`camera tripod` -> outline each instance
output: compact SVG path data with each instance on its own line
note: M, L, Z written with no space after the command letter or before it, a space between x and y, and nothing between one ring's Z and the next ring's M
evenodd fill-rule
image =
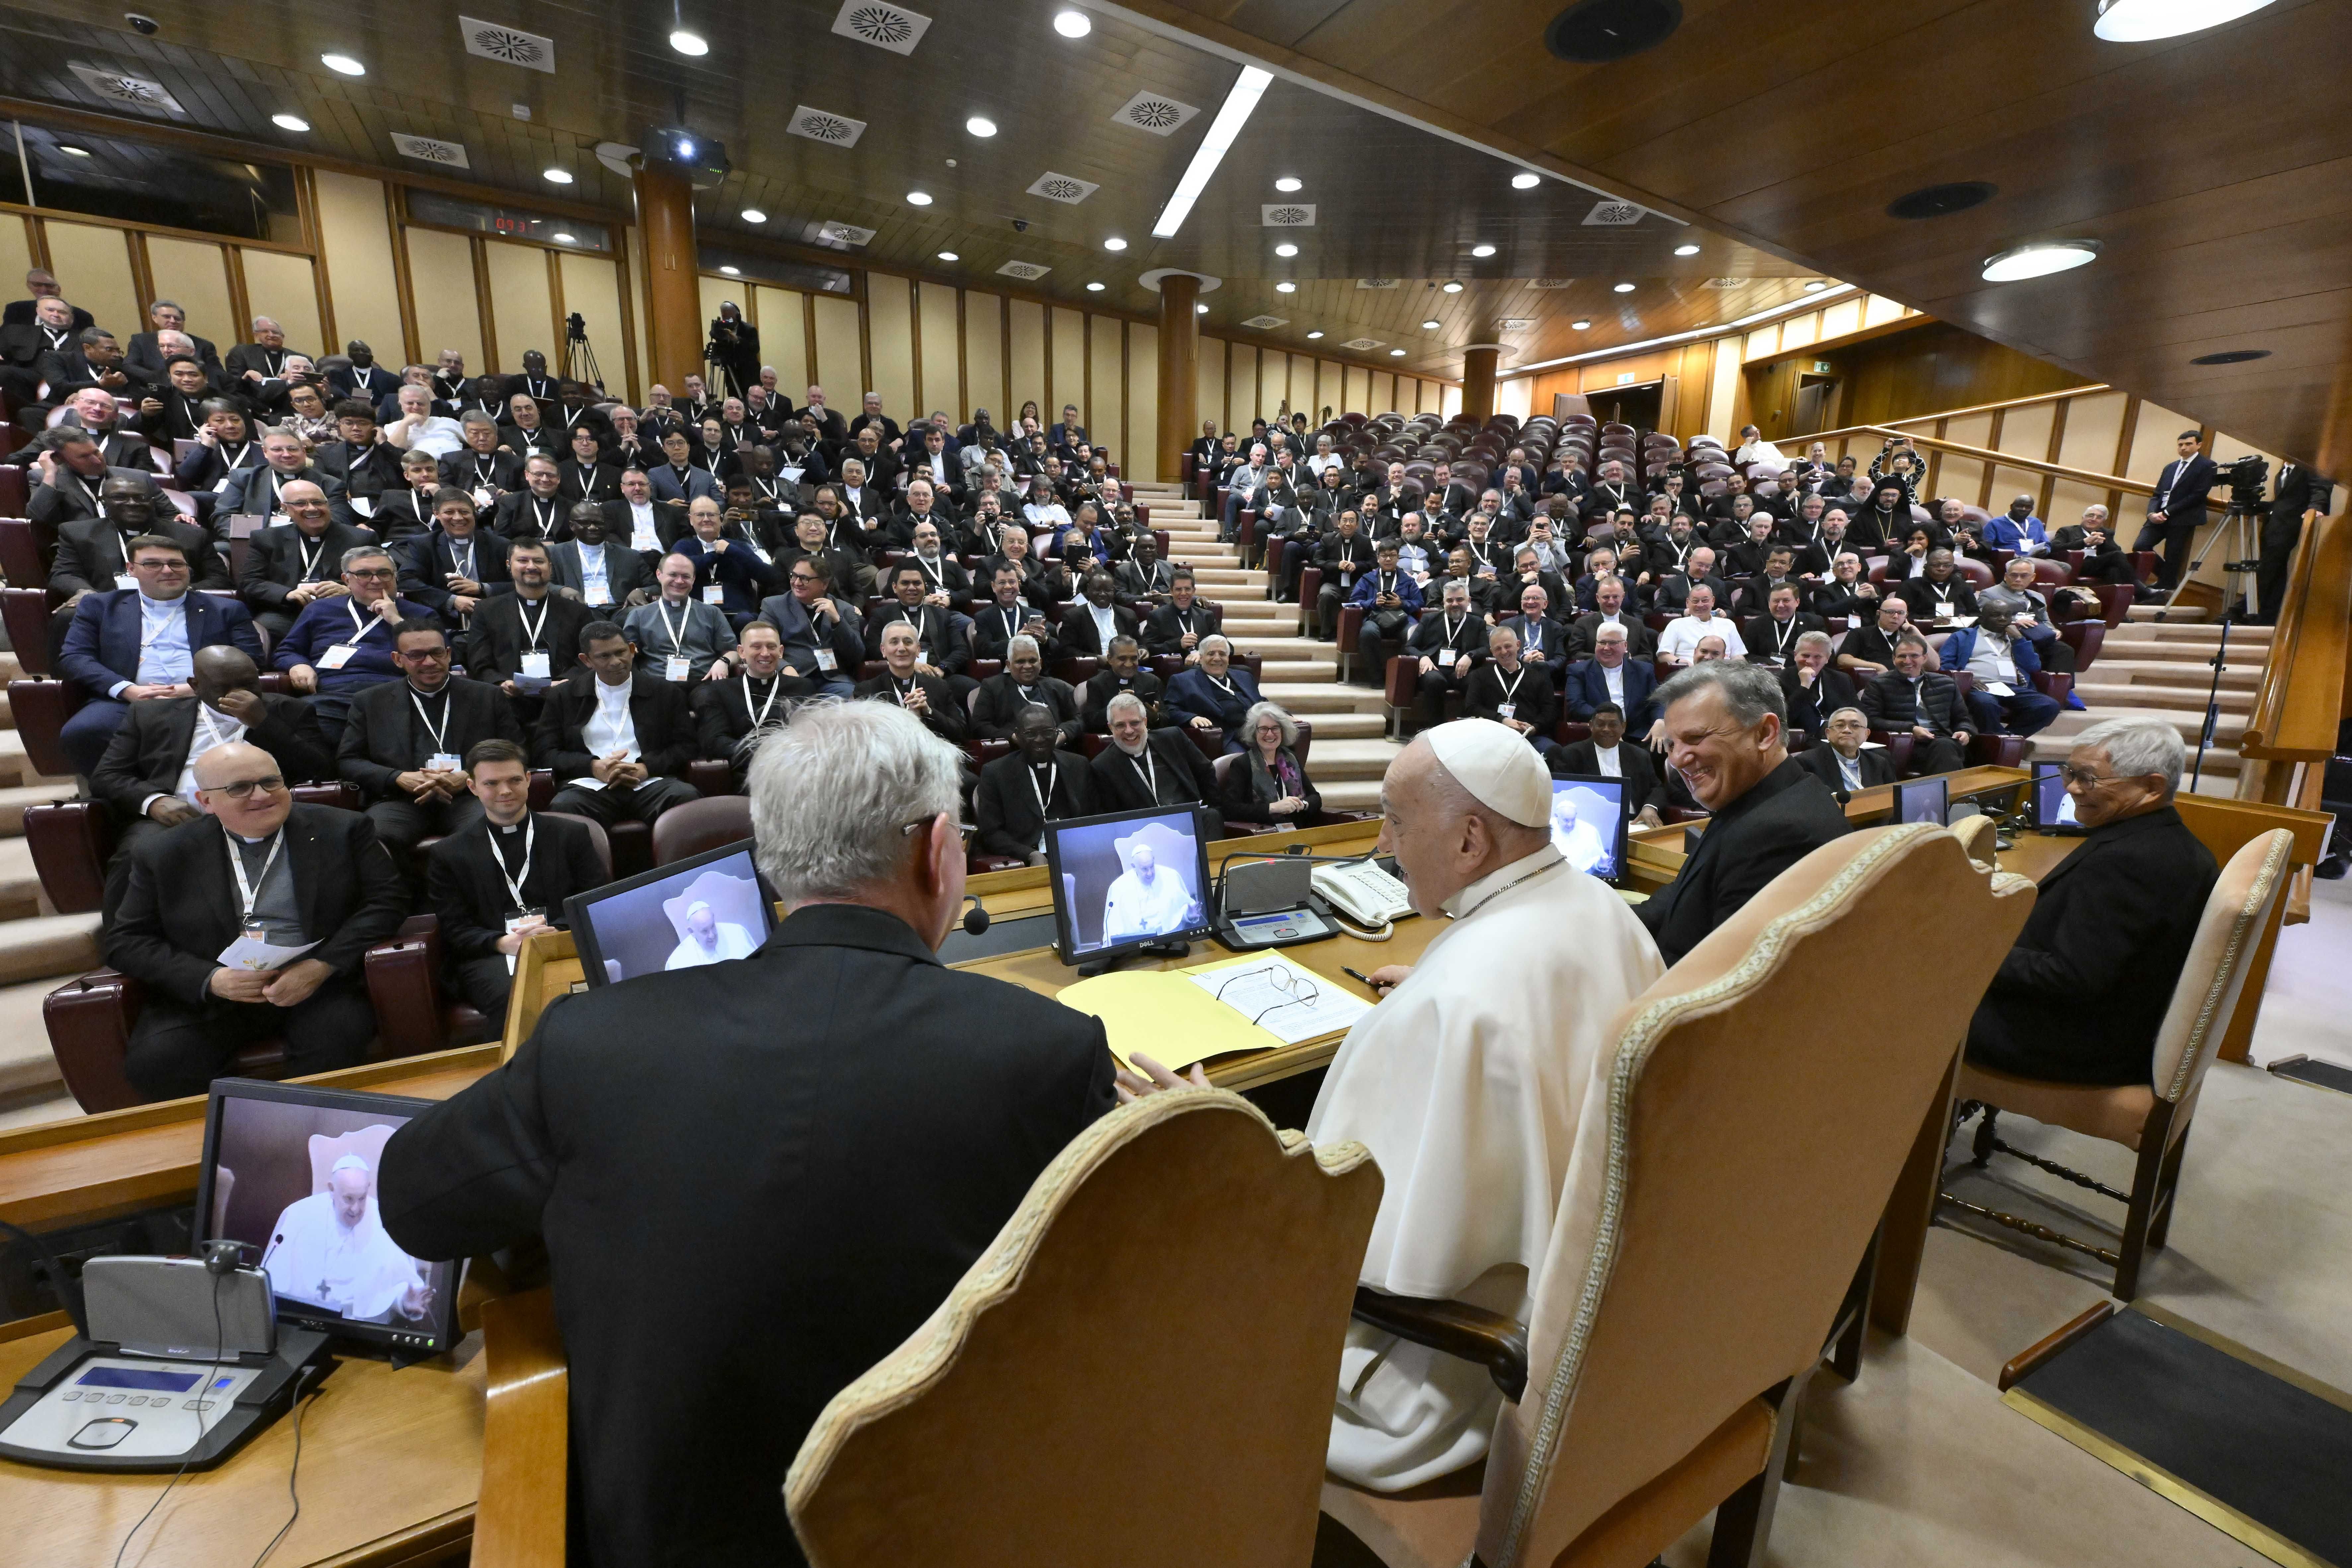
M2222 519L2180 574L2164 601L2164 609L2170 610L2216 548L2223 547L2223 605L2225 616L2235 605L2248 603L2248 591L2259 566L2259 534L2255 521L2266 514L2267 505L2260 500L2245 501L2231 500Z
M564 353L563 378L584 385L603 389L601 373L580 316L574 313L568 322Z

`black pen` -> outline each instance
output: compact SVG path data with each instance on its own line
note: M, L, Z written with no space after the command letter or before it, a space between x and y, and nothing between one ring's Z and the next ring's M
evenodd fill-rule
M1381 992L1383 988L1367 975L1348 966L1342 965L1343 973L1365 984L1377 992Z

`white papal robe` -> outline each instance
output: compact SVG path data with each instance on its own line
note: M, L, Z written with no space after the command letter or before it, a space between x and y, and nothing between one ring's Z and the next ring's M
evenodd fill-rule
M748 931L742 925L733 922L719 922L715 925L713 944L707 949L690 933L681 940L665 963L665 971L675 971L750 957L756 950Z
M1468 886L1445 906L1454 921L1431 942L1405 981L1352 1028L1333 1060L1306 1129L1315 1144L1361 1142L1378 1161L1386 1184L1360 1279L1387 1294L1464 1300L1527 1321L1550 1238L1593 1059L1613 1016L1664 971L1653 939L1615 890L1570 867L1550 845ZM1502 1401L1485 1367L1400 1340L1359 1322L1349 1328L1327 1464L1335 1477L1375 1490L1400 1491L1476 1462L1485 1455Z
M1159 866L1148 883L1132 869L1121 873L1110 885L1106 897L1104 915L1104 940L1106 943L1182 931L1192 900L1189 889L1177 873Z
M326 1308L353 1321L386 1321L405 1292L425 1283L421 1267L392 1240L383 1228L372 1196L360 1225L347 1227L340 1222L332 1192L320 1192L290 1203L279 1215L262 1262L276 1295Z

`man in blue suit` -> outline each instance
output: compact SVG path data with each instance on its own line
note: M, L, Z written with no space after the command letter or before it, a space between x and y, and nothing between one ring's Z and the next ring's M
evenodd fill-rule
M2011 632L2011 610L2004 605L1980 604L1978 624L1954 631L1944 640L1939 667L1948 674L1968 669L1975 679L1965 699L1980 731L2030 736L2047 727L2062 711L2060 703L2034 688L2033 679L2042 668L2031 638Z
M2187 429L2177 437L2178 458L2165 468L2150 498L2145 521L2132 548L2135 552L2150 550L2162 542L2163 553L2157 586L2169 591L2187 564L2195 531L2206 521L2206 505L2210 488L2219 476L2216 465L2200 450L2200 432Z
M851 698L866 652L860 627L850 622L831 593L830 566L822 554L793 559L789 569L789 591L762 601L759 616L778 628L783 646L782 669L817 683L821 696ZM741 668L740 652L731 661Z
M1615 703L1625 717L1627 734L1645 739L1659 716L1652 697L1657 681L1653 663L1628 658L1628 638L1623 626L1612 623L1598 626L1593 656L1571 668L1562 701L1569 720L1588 723L1594 710L1605 703Z
M1221 731L1223 751L1236 753L1246 749L1241 728L1249 710L1263 699L1255 679L1244 668L1230 667L1232 646L1222 635L1210 635L1198 644L1199 663L1178 673L1171 681L1163 702L1171 720L1195 729Z
M179 542L164 536L142 534L129 542L129 572L139 586L93 592L82 598L65 637L58 660L59 674L87 699L61 728L60 743L77 774L90 775L133 701L189 695L196 649L221 644L234 645L259 663L263 654L248 610L231 597L191 592L189 563Z

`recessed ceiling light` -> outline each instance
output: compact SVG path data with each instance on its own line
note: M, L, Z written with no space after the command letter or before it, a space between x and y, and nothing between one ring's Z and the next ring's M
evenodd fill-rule
M1403 357L1407 352L1402 348L1391 349L1390 353L1391 357Z
M1303 188L1303 180L1294 176L1285 176L1275 180L1275 187L1279 192L1286 194L1297 192Z
M551 237L557 243L568 244L576 243L575 237L568 232L555 232Z
M1276 250L1277 257L1286 258L1294 258L1298 254L1298 247L1294 243L1286 242L1276 246Z
M1084 12L1074 9L1065 9L1055 16L1053 23L1055 31L1063 37L1075 39L1087 36L1091 30L1091 20Z
M1086 285L1087 291L1094 292L1104 291L1106 285L1098 281L1093 281Z
M1122 237L1111 237L1103 240L1103 248L1109 251L1118 252L1125 250L1129 243Z
M310 131L311 127L309 121L293 113L279 113L272 116L272 123L286 131L299 132Z
M692 57L705 56L709 51L709 43L701 36L680 26L668 36L669 46L678 53Z
M1540 176L1531 172L1523 172L1514 176L1511 182L1513 188L1523 190L1535 188L1541 183Z
M327 53L320 56L321 63L339 74L353 77L364 76L366 68L361 61L351 56L336 53Z
M1613 291L1621 294L1633 292L1636 285L1631 282L1622 282L1613 286Z
M1572 330L1579 331L1583 331L1591 329L1591 323L1590 320L1578 320L1570 322Z
M76 145L58 143L58 151L68 155L82 158L91 157L89 151Z
M1689 243L1675 247L1674 254L1678 257L1685 257L1698 255L1702 248L1698 244Z
M2206 29L2237 19L2268 5L2271 0L2102 0L2094 35L2106 41L2126 42L2156 40Z
M1276 284L1276 291L1287 294L1295 292L1297 286L1295 282L1286 280Z
M2036 278L2077 268L2096 259L2097 245L2088 241L2066 241L2033 244L2019 247L1985 259L1980 275L1984 281L2005 282Z
M1470 254L1475 258L1482 258L1493 257L1496 252L1496 247L1491 244L1482 244L1473 247Z
M762 224L766 222L768 215L762 210L755 208L745 208L740 215L744 221L754 224Z
M1464 284L1457 280L1445 282L1442 287L1444 292L1449 294L1457 294L1464 290Z
M1204 314L1208 313L1209 307L1204 304L1196 304L1196 314Z
M1323 331L1318 330L1309 331L1306 334L1308 340L1319 340L1325 335Z
M719 269L724 276L736 277L740 275L739 268L730 265L721 265Z
M993 137L997 132L997 126L993 121L982 116L974 115L967 120L965 128L968 133L977 138Z
M1435 320L1428 320L1422 323L1423 330L1432 331L1440 330L1441 322Z
M950 251L938 252L938 259L949 262L954 262L960 260L960 254Z
M553 167L543 170L543 178L551 183L560 184L569 184L574 183L574 177L568 170Z
M917 206L926 206L932 205L933 197L926 192L916 191L908 193L905 199L909 205Z

